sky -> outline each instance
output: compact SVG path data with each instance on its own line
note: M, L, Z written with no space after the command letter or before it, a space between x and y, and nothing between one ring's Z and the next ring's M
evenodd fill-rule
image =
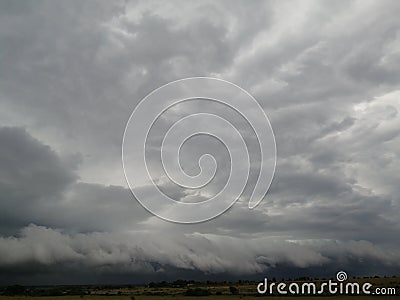
M273 277L321 276L332 277L340 270L345 270L349 276L400 275L400 117L400 3L396 1L167 1L23 1L0 0L0 284L129 283L179 279L217 280ZM277 151L275 176L266 197L254 210L248 210L249 189L255 184L257 172L250 174L247 190L233 207L217 218L197 224L178 224L160 219L143 208L130 191L123 172L121 160L122 135L131 113L141 99L157 88L172 81L192 76L205 76L227 80L243 88L255 97L268 117L275 135ZM182 159L189 173L198 170L197 160L204 153L214 154L220 170L211 185L200 191L182 188L161 180L160 188L180 201L202 201L222 188L230 170L226 151L214 138L198 137L188 142ZM154 150L165 128L184 115L200 110L235 119L234 113L198 99L167 112L152 132ZM235 120L239 130L249 142L249 151L257 153L250 129L239 119ZM154 172L160 172L157 151L149 151Z

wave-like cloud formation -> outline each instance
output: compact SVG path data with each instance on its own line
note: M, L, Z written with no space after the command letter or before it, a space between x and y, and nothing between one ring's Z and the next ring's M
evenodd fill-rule
M126 271L133 272L156 272L171 267L190 270L196 270L208 273L221 273L228 272L236 274L247 274L260 273L283 263L296 267L305 268L327 264L340 257L350 257L354 256L372 261L378 261L384 264L399 265L400 251L392 251L377 247L366 241L350 241L346 242L328 241L291 241L269 238L250 239L216 235L201 234L197 233L182 235L154 235L142 232L121 234L101 232L67 234L57 230L32 224L22 229L18 237L0 237L0 268L9 267L27 264L37 264L47 266L53 266L67 264L80 268L97 268L107 266L112 270L122 267Z

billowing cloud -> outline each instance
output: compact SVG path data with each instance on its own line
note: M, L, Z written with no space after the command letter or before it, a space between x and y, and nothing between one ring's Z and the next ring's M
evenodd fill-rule
M172 232L163 236L139 232L131 233L105 233L97 232L82 234L65 234L60 231L32 224L22 229L18 237L0 238L0 269L17 268L24 266L39 266L47 268L58 267L68 265L72 268L86 268L95 272L105 268L105 272L113 273L120 269L132 274L167 272L173 268L185 270L195 270L210 274L223 273L245 275L262 273L282 264L304 269L323 265L339 259L355 257L372 262L378 261L391 266L398 265L400 253L378 247L366 241L349 241L344 243L335 241L308 241L302 242L278 240L269 238L250 239L199 233L186 234L184 238ZM34 274L38 272L35 268L26 268L24 272ZM341 265L346 266L346 260Z
M59 204L59 201L62 194L77 178L75 171L79 158L78 156L61 158L48 146L43 144L39 141L31 136L23 128L9 127L2 127L0 130L0 141L1 145L0 156L0 200L1 198L0 222L2 229L7 231L11 227L26 225L30 222L39 220L43 217L42 210L46 207Z
M0 7L0 185L0 281L10 280L10 270L23 274L26 283L35 278L36 282L66 283L68 270L75 272L74 278L90 278L92 272L106 273L117 282L130 274L147 274L148 278L174 279L193 271L193 277L209 274L246 276L282 270L281 275L300 274L323 274L323 270L349 269L356 274L370 275L399 273L399 158L400 36L397 1L377 1L303 2L255 1L250 4L243 1L162 2L74 1L57 2L49 1L1 1ZM168 82L189 76L212 76L232 81L252 93L268 115L275 133L278 151L276 175L268 195L256 210L247 210L246 193L235 206L223 215L208 222L184 226L163 221L151 215L134 199L126 185L121 165L121 139L126 122L135 105L152 90ZM197 158L204 153L214 153L221 169L211 187L201 193L160 180L160 186L166 193L184 201L197 201L217 192L226 180L229 167L224 150L214 141L196 139L184 147L183 164L192 172L197 171ZM231 118L235 116L219 107L194 104L181 106L167 113L155 128L153 139L159 138L172 122L187 112L201 108ZM255 150L250 130L238 121L239 129L250 142L250 150ZM43 274L51 274L54 281L39 276ZM158 159L149 162L157 170ZM250 176L249 186L254 185L254 176Z

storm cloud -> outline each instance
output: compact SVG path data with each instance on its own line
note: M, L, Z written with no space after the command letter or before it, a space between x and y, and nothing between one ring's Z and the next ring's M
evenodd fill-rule
M171 280L184 276L203 278L210 276L261 277L266 274L331 276L338 268L350 271L350 276L399 274L400 192L400 40L399 1L339 1L332 3L317 1L233 1L171 2L125 1L0 1L0 278L3 283L69 283L67 274L72 271L77 282L96 282L99 273L107 280L114 277L116 282L127 282L139 274L150 280L159 278ZM163 221L149 213L135 200L126 184L121 164L121 142L126 123L135 105L151 91L168 82L191 76L208 76L229 80L249 91L259 102L270 119L275 135L278 150L276 174L268 194L255 210L247 209L247 193L226 213L210 221L193 225L181 225ZM160 182L162 190L182 200L200 200L219 189L226 178L227 164L217 142L198 140L186 149L186 161L192 162L203 153L215 152L222 171L210 189L199 193ZM201 106L195 104L190 107L182 106L166 115L159 124L162 129L184 114ZM251 142L252 132L238 122L241 131ZM209 106L201 109L222 113L222 108ZM157 138L163 131L155 131L153 138Z

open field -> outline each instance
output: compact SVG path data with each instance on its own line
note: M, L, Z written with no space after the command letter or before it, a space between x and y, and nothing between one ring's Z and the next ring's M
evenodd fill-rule
M376 277L372 278L364 278L350 279L346 282L355 282L361 285L365 283L372 283L370 291L372 295L368 296L334 295L325 294L324 296L314 297L304 295L284 297L279 295L258 295L257 290L257 282L216 282L199 282L179 280L172 282L165 282L151 283L144 285L124 285L120 286L100 285L64 286L16 286L0 287L0 300L139 300L144 299L167 300L172 299L176 300L207 299L246 299L250 300L263 298L284 299L302 298L303 299L353 299L351 300L362 299L366 300L373 299L400 299L400 277L389 277L381 278ZM327 280L320 280L302 279L304 280L284 281L287 285L294 283L301 286L303 283L312 282L318 287ZM390 296L373 295L376 290L388 289L389 288L396 292Z

